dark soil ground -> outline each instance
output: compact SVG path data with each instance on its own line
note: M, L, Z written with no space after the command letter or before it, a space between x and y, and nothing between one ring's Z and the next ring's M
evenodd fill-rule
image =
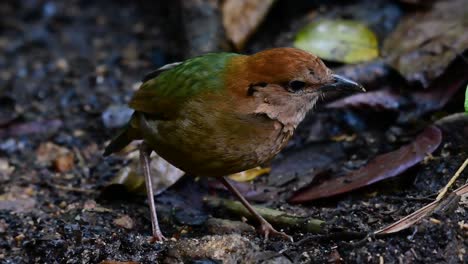
M106 143L117 131L115 127L122 124L118 117L103 123L103 114L112 106L121 109L129 99L144 74L161 65L185 57L176 32L167 31L174 9L161 4L150 4L137 1L52 1L27 0L0 2L0 150L0 263L97 263L107 260L146 263L342 263L466 263L468 259L467 201L463 199L449 210L431 216L405 231L384 237L364 236L411 213L432 201L437 193L449 180L467 156L467 122L448 127L441 126L444 135L442 144L429 158L399 176L338 197L303 205L293 205L286 202L294 187L303 186L322 174L339 175L359 167L377 154L394 150L413 140L416 134L435 118L424 115L419 122L397 124L395 114L385 112L318 109L318 113L307 118L288 147L273 163L270 175L257 179L254 186L269 186L278 191L267 197L255 197L265 206L304 216L321 219L326 222L326 231L321 235L305 233L298 228L284 228L295 239L293 243L275 239L265 242L245 225L241 216L205 206L203 199L207 195L229 197L228 193L215 187L207 180L199 180L186 176L157 198L164 234L174 238L163 244L148 244L151 226L145 197L132 195L120 188L105 188L117 171L128 163L128 159L117 157L102 158L102 150ZM269 46L261 33L247 49L252 50ZM331 141L330 135L357 134L353 140ZM459 187L467 181L468 174L466 170L454 186ZM231 225L245 231L241 236L228 230ZM444 113L459 111L448 107ZM122 109L117 115L126 115Z

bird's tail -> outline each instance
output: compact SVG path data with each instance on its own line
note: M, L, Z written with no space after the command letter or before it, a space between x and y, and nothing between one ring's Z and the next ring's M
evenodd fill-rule
M107 156L113 153L120 151L134 140L142 139L138 129L131 126L131 120L119 133L116 137L112 139L108 146L106 147L104 153L102 155Z

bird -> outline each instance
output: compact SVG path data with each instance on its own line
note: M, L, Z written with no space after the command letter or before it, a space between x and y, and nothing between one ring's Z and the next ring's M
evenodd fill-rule
M117 152L135 140L141 140L139 147L141 165L145 179L152 226L152 242L167 240L159 227L151 180L150 155L153 151L170 163L191 176L216 178L242 203L260 224L258 231L267 239L273 235L292 240L291 236L277 230L258 213L225 176L247 170L268 162L283 149L306 114L316 105L317 101L330 91L365 91L362 85L332 72L320 58L306 51L289 47L267 49L250 55L224 52L209 53L180 62L168 64L150 73L144 77L141 85L130 100L129 105L134 111L131 119L118 135L109 143L104 152L105 156Z

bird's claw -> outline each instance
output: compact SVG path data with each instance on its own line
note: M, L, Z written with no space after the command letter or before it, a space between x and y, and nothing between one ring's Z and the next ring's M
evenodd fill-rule
M150 240L149 242L152 244L158 242L163 242L168 240L165 236L160 233L158 234L153 234L153 235Z
M276 236L286 240L288 240L291 242L293 242L293 238L285 233L283 232L277 231L277 230L273 228L271 224L267 222L263 222L260 227L259 232L264 235L264 241L268 241L270 235L272 236Z

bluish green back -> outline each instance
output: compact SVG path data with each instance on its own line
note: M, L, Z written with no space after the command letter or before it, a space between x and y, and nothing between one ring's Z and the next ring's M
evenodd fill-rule
M224 74L227 62L234 56L239 56L239 54L231 53L212 53L186 60L182 64L178 65L172 69L163 72L155 78L147 82L148 88L144 87L144 89L157 89L158 96L167 97L189 97L203 91L211 90L215 91L220 90L224 87Z

